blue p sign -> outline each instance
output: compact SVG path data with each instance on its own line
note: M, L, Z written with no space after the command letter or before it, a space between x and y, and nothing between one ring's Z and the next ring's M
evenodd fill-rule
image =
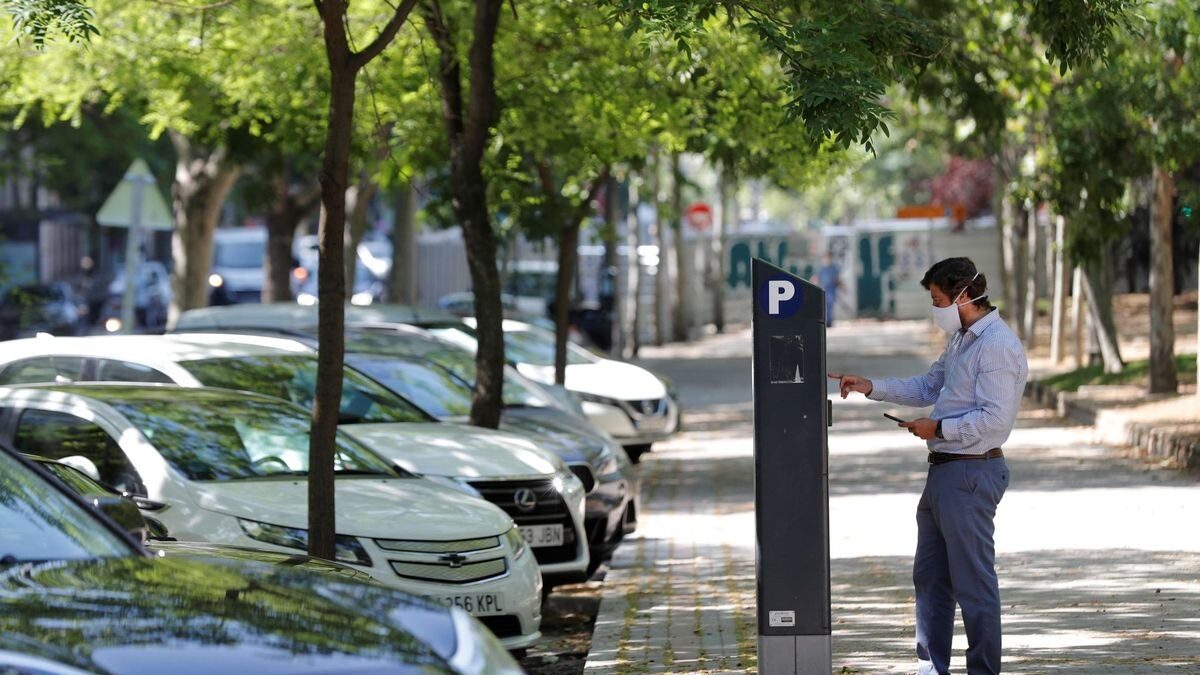
M785 318L794 314L802 306L802 295L798 294L795 282L790 277L779 275L768 279L765 284L761 287L759 301L761 306L765 307L768 315L774 317Z

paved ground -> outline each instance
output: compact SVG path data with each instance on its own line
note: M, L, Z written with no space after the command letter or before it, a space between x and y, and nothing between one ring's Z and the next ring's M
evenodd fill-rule
M1027 409L1006 449L1012 471L1011 486L997 517L998 565L1005 607L1006 673L1200 673L1200 486L1195 479L1152 469L1090 442L1090 431ZM644 460L645 504L640 533L619 550L607 579L585 672L591 674L669 672L755 673L754 523L748 332L644 352L643 361L677 381L688 413L685 433L659 446ZM915 538L913 515L925 475L924 446L880 417L889 407L859 399L835 402L835 423L830 435L834 673L904 673L913 672L910 564ZM931 361L925 323L863 323L841 325L829 333L830 366L870 375L916 374ZM965 640L959 631L954 669L962 673Z

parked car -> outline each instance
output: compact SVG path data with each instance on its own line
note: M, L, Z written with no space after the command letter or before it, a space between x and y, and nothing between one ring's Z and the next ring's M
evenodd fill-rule
M86 299L78 296L65 281L47 284L32 284L6 287L0 291L0 339L10 339L28 336L43 332L58 335L78 335L86 329L88 308Z
M154 518L145 515L139 510L138 501L146 501L133 495L121 493L94 480L82 470L65 463L34 455L25 455L26 458L47 471L86 503L110 518L150 552L161 557L169 556L219 564L231 561L241 565L283 566L310 572L333 575L366 583L376 583L369 574L348 565L305 555L206 542L181 542L171 536L167 528Z
M94 479L144 499L140 506L178 538L290 552L307 550L308 411L286 401L247 392L162 385L92 384L0 388L0 438L22 450L75 465ZM537 564L511 518L492 504L389 465L346 433L336 435L335 478L338 529L336 559L364 571L382 583L464 609L488 625L509 649L524 649L540 636L541 580Z
M578 472L585 486L591 485L586 504L585 526L593 570L610 556L624 535L636 530L639 507L640 484L629 457L611 437L581 418L583 412L547 388L528 381L513 368L505 366L503 429L536 437ZM439 412L451 412L445 419L463 419L462 386L474 387L474 353L413 326L388 320L398 318L437 327L464 325L441 312L390 305L355 308L347 307L347 362L419 405L423 399L429 413L440 418ZM258 331L308 339L309 345L316 345L316 309L279 304L212 308L184 312L176 329ZM400 373L389 376L385 368L393 355L407 355L426 360L458 378L458 403L446 410L437 410L431 381L420 387L404 385ZM592 478L582 473L585 466ZM469 337L471 328L463 326Z
M477 497L482 497L504 509L517 523L539 562L543 578L549 586L585 579L590 561L584 522L584 487L562 462L525 437L461 424L441 423L400 396L350 367L344 373L341 428L389 461ZM190 387L210 386L251 391L280 398L311 408L315 392L317 361L315 351L293 340L266 337L213 334L175 334L164 336L116 336L70 339L29 339L0 345L0 384L46 383L45 374L57 365L56 377L78 381L123 381L172 383ZM79 369L65 372L60 368L67 359L76 361Z
M212 565L179 557L147 555L110 520L90 509L58 481L5 447L0 448L0 615L0 671L52 675L108 674L124 675L270 672L290 675L341 672L515 675L522 672L493 636L466 613L384 587L283 567L246 567L231 563Z
M668 438L679 430L680 413L676 395L669 382L639 366L602 357L568 341L565 387L583 400L583 410L595 425L609 433L621 443L635 461L651 449L653 443ZM503 323L506 357L524 375L535 381L545 383L554 381L555 336L552 331L524 322L506 319ZM475 349L474 318L463 320L469 329L443 326L431 328L431 332L471 349Z
M135 289L135 316L138 332L160 332L165 329L168 310L172 296L168 270L162 262L154 261L143 261L138 270L138 283ZM100 326L107 332L119 332L123 329L122 320L122 306L124 301L125 279L125 270L120 266L107 289L107 297L98 320Z
M213 259L208 280L210 289L209 305L220 305L251 302L256 303L260 301L264 280L264 260L266 252L267 230L261 227L218 228L214 234Z

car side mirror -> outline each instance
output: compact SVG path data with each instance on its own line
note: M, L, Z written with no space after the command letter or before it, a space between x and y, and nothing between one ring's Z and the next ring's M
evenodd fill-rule
M132 500L117 495L92 497L91 502L95 508L109 517L140 543L144 544L150 533L150 528L137 507Z
M83 473L96 482L100 482L100 474L98 468L94 462L86 457L78 455L64 457L58 461Z
M171 536L165 525L155 518L143 516L148 528L148 538L157 541L177 541L177 539Z

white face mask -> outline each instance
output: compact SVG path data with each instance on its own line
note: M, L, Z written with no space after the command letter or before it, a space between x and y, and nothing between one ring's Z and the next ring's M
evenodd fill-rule
M968 284L946 307L931 306L932 319L937 326L947 333L954 333L962 328L958 300L974 280L979 276L978 271ZM987 297L986 293L961 304L968 304Z

